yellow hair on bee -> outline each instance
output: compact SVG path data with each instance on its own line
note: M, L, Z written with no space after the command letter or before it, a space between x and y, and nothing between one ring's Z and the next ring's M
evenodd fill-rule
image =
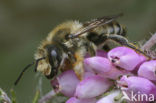
M47 41L51 41L53 37L54 37L56 32L60 30L65 29L65 28L70 29L70 33L73 34L71 33L76 33L79 29L83 27L82 23L81 23L78 21L68 21L66 22L65 22L59 25L55 28L48 34Z

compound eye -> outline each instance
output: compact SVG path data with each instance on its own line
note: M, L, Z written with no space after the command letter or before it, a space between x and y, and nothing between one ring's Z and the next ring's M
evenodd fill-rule
M58 69L57 71L58 67L58 60L57 59L58 55L57 51L53 49L52 51L51 49L50 55L51 55L49 59L50 64L52 68L51 69L51 73L48 75L45 76L49 79L51 79L57 75Z
M51 56L53 57L57 57L57 52L54 50L51 51Z

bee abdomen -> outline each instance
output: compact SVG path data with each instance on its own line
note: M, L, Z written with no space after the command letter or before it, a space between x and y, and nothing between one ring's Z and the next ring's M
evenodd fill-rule
M97 45L101 44L102 43L106 40L107 40L107 36L105 35L114 34L125 36L126 34L126 28L118 23L116 22L111 22L111 23L98 27L90 32L89 34L88 32L87 39L93 42Z
M102 31L100 31L102 32L98 34L116 34L124 36L126 35L126 28L120 24L116 22L112 22L108 24L101 27L103 28L100 28L104 30Z
M125 27L122 25L116 22L115 22L110 25L112 25L112 29L114 29L114 32L110 33L111 34L116 34L124 36L126 35L126 27Z

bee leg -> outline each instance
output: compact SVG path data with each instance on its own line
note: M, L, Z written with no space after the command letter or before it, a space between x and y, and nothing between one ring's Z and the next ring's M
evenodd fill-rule
M87 52L91 55L89 56L95 56L96 54L97 47L92 43L88 43L90 44L85 48L88 48Z
M144 55L149 58L150 58L147 54L142 51L133 44L129 42L126 38L120 35L112 34L114 35L107 35L107 38L116 42L122 45L126 46L135 50L135 51L140 53Z
M84 71L83 62L84 58L77 53L75 54L76 60L76 61L73 65L73 69L78 78L81 80L83 79Z
M73 52L69 51L68 54L69 57L71 62L75 62L76 60L76 59L73 54Z

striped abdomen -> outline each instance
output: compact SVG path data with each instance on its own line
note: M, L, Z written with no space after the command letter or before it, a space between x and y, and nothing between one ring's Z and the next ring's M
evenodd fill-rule
M91 41L97 45L99 45L103 43L103 41L104 43L106 39L107 41L107 36L105 35L115 34L125 36L126 35L126 31L125 27L119 24L119 23L115 21L113 22L112 22L108 24L102 25L104 26L100 26L94 29L89 33L88 32L87 39Z

